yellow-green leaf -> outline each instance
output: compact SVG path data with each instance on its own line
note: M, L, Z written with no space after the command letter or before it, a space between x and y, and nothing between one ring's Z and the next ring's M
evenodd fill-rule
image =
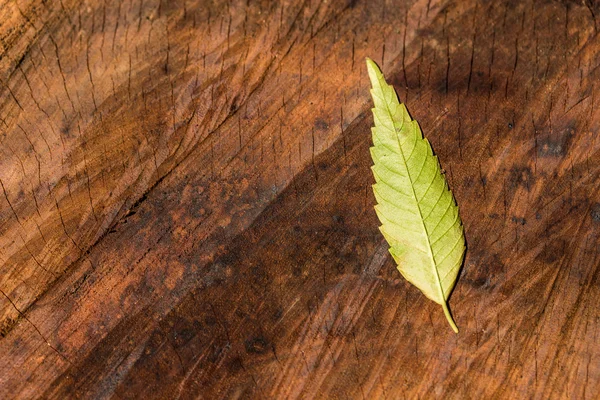
M462 224L454 198L441 171L439 163L428 141L424 138L417 122L411 119L404 105L400 103L392 86L388 85L379 68L371 59L367 59L367 67L372 86L371 92L374 103L373 113L375 125L372 129L373 143L371 153L374 164L372 169L376 182L373 187L377 203L375 209L381 223L380 230L390 246L390 252L398 265L398 269L407 280L417 287L429 298L442 306L446 317L454 331L459 332L447 306L447 300L454 286L464 257L465 243Z

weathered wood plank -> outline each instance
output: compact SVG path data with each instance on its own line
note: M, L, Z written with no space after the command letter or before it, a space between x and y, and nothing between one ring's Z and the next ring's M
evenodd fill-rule
M333 398L468 397L593 398L600 389L598 245L600 206L596 186L600 172L595 85L600 60L594 8L574 3L397 2L206 2L202 1L46 2L31 0L0 4L0 100L0 183L0 327L0 396L12 398L142 398ZM462 333L454 336L437 308L399 277L378 231L370 188L370 105L364 59L368 54L380 63L437 151L461 209L468 245L466 263L450 303Z

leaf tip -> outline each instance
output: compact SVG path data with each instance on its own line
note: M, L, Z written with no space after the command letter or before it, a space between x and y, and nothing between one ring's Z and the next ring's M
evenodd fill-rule
M380 69L377 65L371 58L367 57L366 58L366 63L369 77L371 81L373 87L379 86L377 84L383 77L383 75Z

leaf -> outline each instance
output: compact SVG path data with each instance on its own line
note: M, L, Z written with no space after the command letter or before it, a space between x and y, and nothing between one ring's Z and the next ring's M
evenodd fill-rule
M438 161L428 141L424 138L417 122L411 119L404 104L400 103L392 86L388 85L376 64L367 57L367 67L372 86L371 93L374 103L373 113L375 125L372 129L373 145L370 149L374 164L372 168L376 183L372 186L377 202L375 209L381 223L380 230L390 246L389 251L398 265L398 269L407 280L417 287L430 299L442 305L445 315L453 330L459 332L447 306L447 300L454 286L464 257L465 243L462 224L454 198L446 183Z

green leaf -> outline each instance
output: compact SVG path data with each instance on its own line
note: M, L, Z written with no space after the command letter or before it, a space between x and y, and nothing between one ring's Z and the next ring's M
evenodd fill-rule
M447 300L454 286L464 257L465 243L462 224L454 198L446 183L438 161L428 141L424 138L417 122L411 119L404 104L400 103L392 86L388 85L379 68L371 59L367 59L367 67L372 86L371 93L374 103L373 113L375 125L372 129L373 145L370 150L374 164L372 169L376 182L373 187L377 203L375 209L381 223L380 230L390 246L389 251L398 265L398 269L405 278L417 287L430 299L442 305L445 315L453 330L459 332L447 306Z

